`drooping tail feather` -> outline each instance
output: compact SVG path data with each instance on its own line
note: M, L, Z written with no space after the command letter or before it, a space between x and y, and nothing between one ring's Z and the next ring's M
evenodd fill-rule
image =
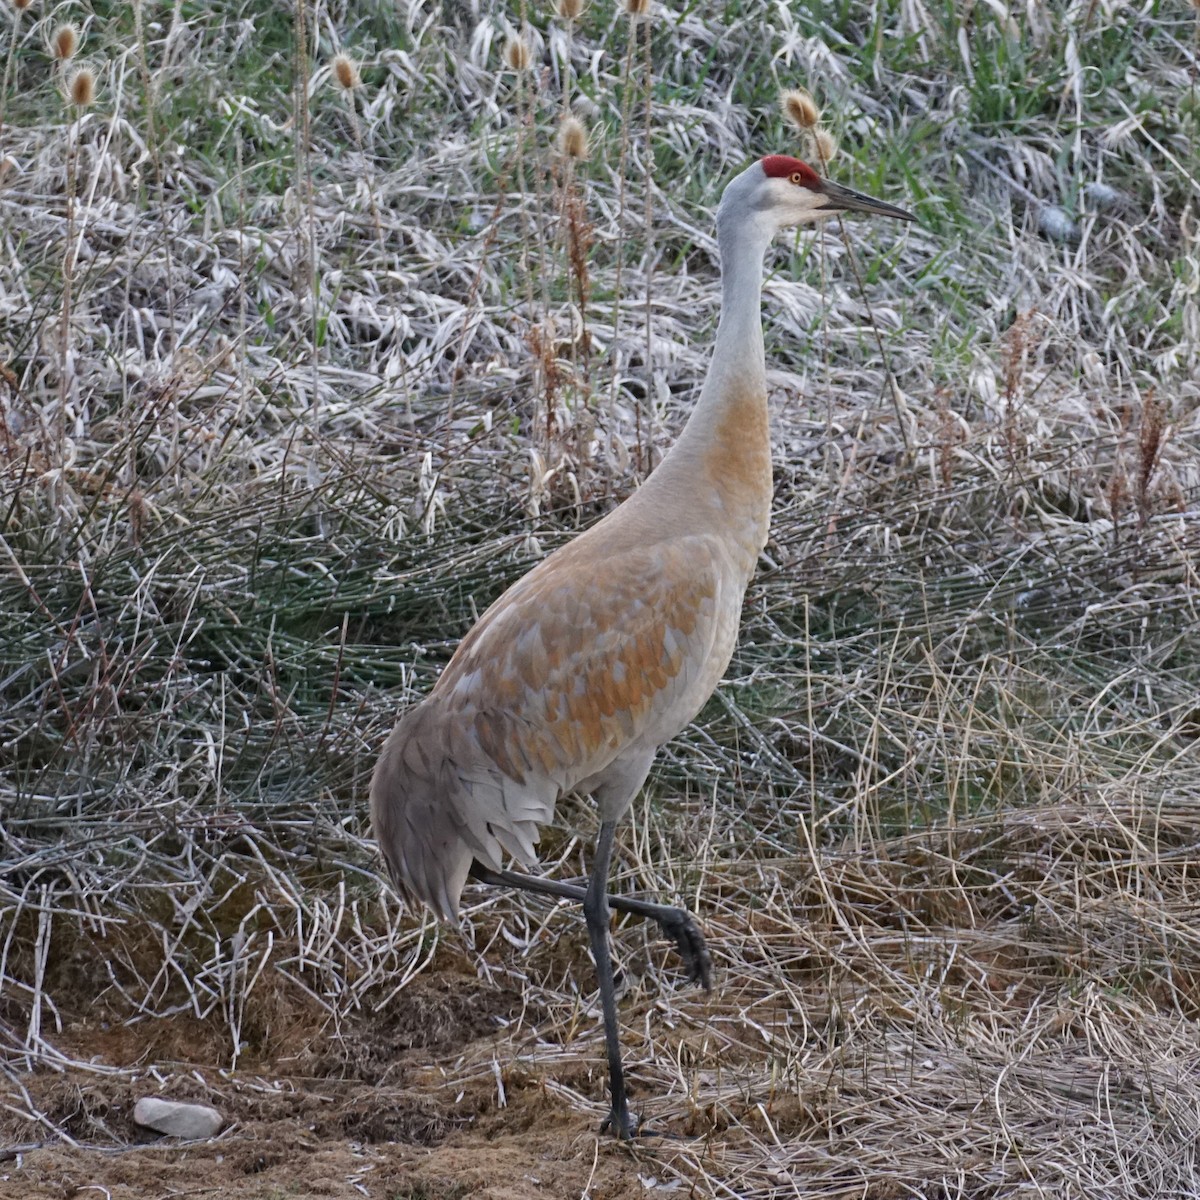
M428 699L405 714L390 735L377 762L370 789L370 814L373 831L396 889L408 903L421 902L445 920L458 921L460 897L474 859L498 870L506 853L531 866L536 862L534 847L539 838L538 824L551 818L558 789L548 781L515 781L504 774L479 746L462 714Z

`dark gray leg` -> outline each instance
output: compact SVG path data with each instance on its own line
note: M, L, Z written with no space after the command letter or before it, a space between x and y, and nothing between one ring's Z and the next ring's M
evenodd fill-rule
M711 961L704 937L691 914L684 909L616 895L606 895L607 904L611 908L641 916L655 921L669 939L673 941L688 971L690 981L699 983L707 990L711 990ZM471 876L481 882L586 903L587 892L581 887L505 870L494 870L476 862L471 867Z
M602 1127L624 1141L636 1133L636 1126L628 1110L619 1038L614 980L608 941L609 900L607 886L615 828L615 822L602 822L597 839L592 873L583 901L583 906L600 992L607 1049L612 1107L608 1118Z

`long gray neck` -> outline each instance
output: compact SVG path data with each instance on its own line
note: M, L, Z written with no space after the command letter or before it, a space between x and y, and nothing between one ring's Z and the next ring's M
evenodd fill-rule
M771 230L759 222L726 220L718 222L718 241L721 261L722 307L710 373L734 369L746 383L760 383L765 389L765 369L761 306L765 254L771 239Z
M732 402L744 403L748 395L766 397L764 345L761 316L761 299L764 259L773 231L766 223L740 211L718 213L718 241L721 264L722 307L711 363L699 398L682 436L712 429Z
M722 309L712 358L698 401L676 444L629 504L654 507L650 522L679 531L703 532L722 541L743 583L748 578L767 535L772 487L761 303L764 256L775 227L751 207L744 193L755 178L749 175L728 187L717 218L722 274ZM666 495L672 503L660 504L656 498Z

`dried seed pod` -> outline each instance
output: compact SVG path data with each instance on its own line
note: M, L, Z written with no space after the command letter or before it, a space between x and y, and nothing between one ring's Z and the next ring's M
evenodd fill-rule
M834 159L838 149L836 139L826 129L818 128L810 131L814 149L814 155L823 168Z
M780 103L784 114L800 131L806 131L815 127L820 119L820 111L810 93L802 88L783 90L780 96Z
M624 0L624 5L626 13L632 17L639 17L644 16L648 13L650 5L650 0Z
M586 160L588 156L588 140L587 131L582 122L572 115L567 115L561 121L557 136L558 149L564 156L577 160Z
M350 91L360 86L361 79L357 65L350 57L340 52L331 62L331 74L337 86L343 90Z
M25 11L30 7L32 0L12 0L14 9L19 13Z
M72 104L80 108L90 107L94 103L96 90L96 76L94 71L87 67L82 67L72 73L67 84L67 93Z
M526 42L518 36L511 35L506 42L504 49L504 59L508 68L516 72L522 72L530 68L532 60L532 55Z
M79 33L76 27L70 24L62 24L53 31L50 41L50 47L53 57L61 61L67 61L74 57L79 47Z
M561 19L569 21L577 20L581 16L584 9L584 0L555 0L554 8L557 16Z

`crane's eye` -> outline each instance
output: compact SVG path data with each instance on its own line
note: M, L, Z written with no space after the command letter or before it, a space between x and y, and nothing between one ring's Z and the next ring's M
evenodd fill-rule
M800 172L793 172L790 176L790 182L796 185L802 185L803 181L803 178Z

